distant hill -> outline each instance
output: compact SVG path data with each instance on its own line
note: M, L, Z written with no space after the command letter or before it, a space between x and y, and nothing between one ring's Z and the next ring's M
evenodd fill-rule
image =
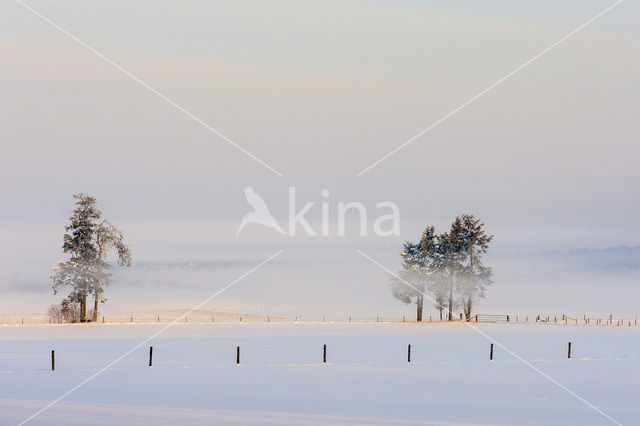
M551 262L554 261L572 269L578 269L591 272L616 273L621 273L627 275L632 274L636 274L640 275L640 245L631 247L627 246L612 247L604 249L588 249L554 250L544 251L537 256Z

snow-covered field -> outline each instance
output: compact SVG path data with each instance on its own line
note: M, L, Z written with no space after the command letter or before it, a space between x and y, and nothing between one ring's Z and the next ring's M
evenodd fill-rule
M27 424L359 424L609 424L613 421L496 345L493 362L488 361L490 341L466 325L414 324L335 324L176 324L34 418ZM18 424L160 329L164 324L101 324L89 325L0 326L0 424ZM478 328L623 425L639 424L640 328L538 324L480 324ZM56 371L50 371L50 350L56 350ZM148 367L149 346L153 346L153 368ZM241 364L236 366L236 347L241 346ZM571 340L573 359L567 360L567 344ZM323 344L327 345L327 364L322 363ZM407 344L411 344L411 363L407 362Z

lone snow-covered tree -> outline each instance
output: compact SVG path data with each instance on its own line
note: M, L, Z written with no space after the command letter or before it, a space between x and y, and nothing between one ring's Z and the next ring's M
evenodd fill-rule
M472 215L467 214L457 219L461 225L461 249L465 254L465 263L462 267L460 273L460 279L458 283L464 314L468 322L471 319L473 304L476 297L484 298L487 287L493 283L493 273L492 268L485 266L482 261L482 255L486 253L490 243L493 239L493 235L487 235L484 229L485 224Z
M96 199L80 192L74 195L77 207L73 211L69 225L65 226L66 231L62 248L64 252L70 254L70 260L57 264L51 277L55 295L61 286L71 286L71 293L69 299L80 303L80 318L82 322L87 321L87 298L92 292L98 301L102 296L104 286L108 284L111 275L105 271L110 265L104 259L110 247L117 248L120 264L130 264L131 255L129 250L123 242L122 233L114 227L106 222L99 223L102 213L96 208ZM97 319L97 306L94 306L93 320Z

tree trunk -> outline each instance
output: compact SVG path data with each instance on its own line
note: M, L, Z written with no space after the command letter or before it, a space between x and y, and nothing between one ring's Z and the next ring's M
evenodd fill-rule
M98 307L100 295L100 292L96 290L95 293L94 305L93 316L92 321L97 322L98 318Z
M417 322L422 322L423 308L423 295L419 294L416 299L417 311L416 317Z
M441 322L443 319L443 307L440 305L438 309L439 309L439 316Z
M82 289L81 300L81 306L80 321L85 323L86 319L86 311L87 297L86 290Z
M467 321L470 321L471 317L472 307L472 299L471 295L469 295L467 300L466 313L465 312Z
M451 277L450 282L449 296L448 307L448 314L449 318L448 319L449 321L453 321L453 277Z

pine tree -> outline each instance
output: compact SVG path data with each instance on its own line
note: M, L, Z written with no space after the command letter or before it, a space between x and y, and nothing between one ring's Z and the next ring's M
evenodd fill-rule
M434 264L434 269L437 270L442 280L440 285L446 287L447 297L448 320L453 322L453 311L455 307L455 300L454 295L456 288L456 283L462 267L466 253L462 251L462 223L460 218L456 218L448 232L439 235Z
M434 227L428 227L423 233L421 239L417 244L409 242L405 242L403 251L401 252L403 269L399 273L399 279L394 276L390 276L390 284L394 297L395 297L407 304L414 302L416 303L416 321L422 322L424 299L424 295L427 287L431 284L432 277L431 262L436 248Z
M63 246L64 253L70 254L70 259L57 265L52 276L54 294L56 294L61 286L69 286L73 289L67 300L80 303L80 318L82 322L87 321L87 298L90 293L94 295L93 321L97 320L99 301L104 301L103 295L104 289L111 281L111 274L107 271L112 267L106 259L111 248L117 250L118 264L130 266L131 260L131 251L124 243L124 238L122 232L107 221L100 222L102 214L97 208L95 198L81 193L74 195L77 205L70 219L70 224L65 227L65 232Z
M97 251L95 244L95 235L97 226L96 221L100 219L101 213L96 207L96 199L85 194L81 193L74 195L77 207L73 210L73 214L70 218L70 224L65 227L66 232L63 243L63 252L71 254L68 262L61 262L54 269L54 273L51 277L53 283L54 295L60 286L67 285L72 287L71 298L78 298L81 306L80 318L82 322L86 321L86 313L87 295L97 284L99 280L98 271L96 267Z
M464 313L468 322L471 318L473 303L476 297L484 298L487 287L493 283L493 272L491 268L483 265L482 260L482 255L486 253L490 243L493 239L493 235L487 235L484 229L485 224L471 215L467 214L458 219L461 225L461 249L465 254L466 261L461 270L461 278L458 282Z

